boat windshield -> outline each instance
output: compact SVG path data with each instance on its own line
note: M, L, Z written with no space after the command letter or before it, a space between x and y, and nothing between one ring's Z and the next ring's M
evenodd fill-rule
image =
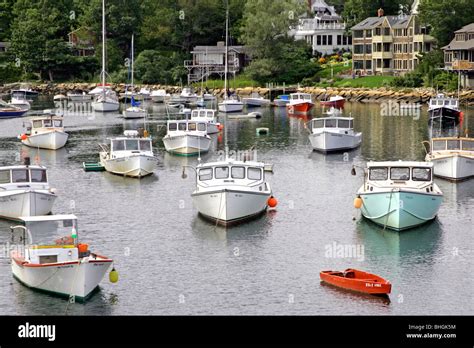
M318 119L313 121L313 128L324 128L324 120L320 119Z
M376 181L384 181L388 179L388 168L384 167L379 167L377 168L370 168L369 173L369 180Z
M0 170L0 184L8 184L12 181L11 180L10 170Z
M390 179L394 181L406 181L410 179L410 168L406 167L394 167L390 168Z
M328 128L336 128L337 124L337 120L335 119L326 119L325 122L325 127Z
M29 170L27 169L15 169L13 170L12 171L12 183L22 183L29 182Z
M352 121L350 120L340 120L342 119L338 120L338 128L344 128L348 129L352 128Z
M446 141L444 140L434 140L432 145L433 149L431 150L435 151L439 151L446 150Z
M235 165L237 166L221 166L213 168L202 168L198 170L198 181L208 181L213 179L224 180L231 178L233 179L242 180L247 179L252 181L261 180L263 176L262 168L254 167L249 167L241 166Z
M474 139L470 139L472 140L462 140L462 148L463 150L474 151Z
M34 183L46 183L47 181L47 179L46 170L42 169L31 169L31 182Z
M125 149L128 151L138 151L139 149L139 144L138 140L134 139L129 139L131 140L125 140Z
M114 152L121 151L151 151L151 140L135 139L127 139L125 140L113 140L112 143L112 149Z
M432 177L431 176L431 169L429 168L418 168L414 167L412 170L412 180L415 181L431 181Z
M140 150L143 151L151 152L152 150L151 140L140 140L139 142L140 146Z
M460 148L460 140L448 140L447 143L447 150L459 150Z

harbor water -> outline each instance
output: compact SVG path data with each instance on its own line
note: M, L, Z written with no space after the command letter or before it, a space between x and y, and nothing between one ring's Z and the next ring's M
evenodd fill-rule
M192 205L191 195L195 184L194 172L187 170L187 179L182 178L183 165L196 166L197 157L179 157L166 154L161 140L165 133L165 107L157 104L148 106L153 115L148 121L126 121L114 114L103 115L71 110L65 116L65 127L70 136L66 147L56 151L38 150L22 146L16 136L22 133L23 118L0 120L0 165L19 164L26 155L48 167L50 184L58 191L53 213L74 213L79 217L80 239L94 251L112 258L120 276L119 283L112 284L105 278L96 294L83 305L29 290L12 277L8 250L11 246L10 221L0 221L0 315L372 315L472 315L474 311L474 263L473 246L474 180L456 184L439 179L435 180L445 195L437 220L417 228L401 232L386 230L362 218L352 203L363 180L363 170L357 167L357 176L350 175L353 164L363 167L368 160L423 160L425 155L422 143L430 135L425 107L419 117L383 116L379 104L347 104L343 113L354 116L356 130L363 132L362 146L352 152L326 155L313 152L304 126L308 119L288 116L284 108L262 108L262 119L227 120L228 147L232 151L255 150L258 160L274 164L274 172L266 174L279 205L258 219L227 229L203 220ZM155 174L140 180L118 176L105 172L84 172L82 162L98 160L98 144L129 129L149 128L159 165ZM393 283L389 299L348 292L319 283L319 272L323 270L343 270L351 267L378 274ZM212 151L200 157L203 162L220 158L224 150L224 133L213 135ZM34 104L37 109L52 108L52 100L44 99ZM465 109L465 123L474 124L474 109ZM255 134L258 127L269 127L268 135ZM319 106L312 111L312 117L322 116ZM341 249L357 251L352 256ZM59 236L52 234L48 237L52 241Z

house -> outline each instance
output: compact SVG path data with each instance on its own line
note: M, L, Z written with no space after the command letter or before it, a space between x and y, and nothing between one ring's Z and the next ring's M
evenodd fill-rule
M353 43L353 72L359 75L374 75L378 74L401 75L414 70L419 63L419 54L432 51L435 47L436 41L429 33L429 28L421 24L418 16L413 14L408 15L402 13L396 16L384 16L383 8L377 11L378 17L370 17L352 27Z
M68 44L71 48L76 56L91 56L95 55L95 36L93 32L86 28L79 28L68 34L69 41Z
M7 51L10 46L10 42L0 42L0 55L6 53L4 52L8 52Z
M183 64L188 71L188 84L206 79L213 75L218 75L223 77L225 72L225 61L226 47L224 42L219 42L214 46L196 46L191 53L193 57L192 60L186 60ZM244 46L228 46L228 72L231 74L238 74L243 68L249 64L250 58L248 55Z
M323 55L329 55L340 50L350 50L352 47L352 36L346 33L346 24L342 21L342 17L336 13L335 8L329 5L323 0L309 0L308 3L311 17L304 18L300 18L297 28L290 33L297 40L306 40L311 46L315 55L318 52Z
M469 24L454 33L455 35L454 39L446 46L442 48L444 52L444 62L446 70L458 72L461 78L461 85L464 87L474 87L474 23Z

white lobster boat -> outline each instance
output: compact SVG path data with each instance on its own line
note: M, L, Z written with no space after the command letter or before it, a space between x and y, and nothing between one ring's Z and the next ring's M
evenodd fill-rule
M24 96L16 95L12 95L11 100L8 104L9 105L19 108L24 111L28 111L31 109L31 105L29 101L26 99L26 95Z
M229 159L225 161L202 164L198 165L196 169L196 189L192 194L193 203L201 215L206 218L223 225L228 225L250 219L256 217L265 212L268 206L268 201L272 195L272 191L270 185L265 179L265 163L249 161L235 161Z
M210 134L214 134L219 132L220 130L221 125L217 120L216 115L216 111L212 109L196 109L191 111L191 120L197 122L207 122L207 133Z
M24 165L0 167L0 217L11 219L17 219L23 216L35 216L48 214L52 211L53 205L57 197L54 189L50 187L45 166L29 165L29 158L27 158Z
M59 149L65 146L69 136L64 130L63 121L64 121L63 117L52 115L48 115L46 116L40 116L24 122L24 126L25 130L24 134L20 135L19 138L24 145L36 148L55 150Z
M328 117L324 118L313 119L309 123L309 128L311 133L309 137L312 146L314 150L324 152L332 152L350 150L360 146L362 139L362 133L354 131L353 124L353 118L349 117Z
M20 219L24 225L12 227L12 233L21 233L24 244L23 251L19 250L11 251L11 265L13 276L24 285L35 290L81 302L87 300L98 287L113 262L110 258L93 253L88 248L88 244L79 244L78 237L77 217L73 215L54 215L50 216L24 217ZM57 229L64 229L69 232L70 236L58 239L55 244L47 244L37 243L45 238L44 234L57 233Z
M92 94L87 94L87 93L83 91L84 92L68 92L67 94L67 98L72 102L86 102L91 101L92 97Z
M248 106L251 107L256 107L269 106L271 102L270 100L260 96L258 93L252 93L249 97L245 98L242 98L243 103Z
M208 122L197 122L190 120L170 120L167 124L167 133L163 140L167 152L178 155L189 156L198 155L209 151L211 143L211 139L207 132Z
M100 163L108 172L129 177L141 178L153 174L157 167L158 159L153 155L152 145L152 141L145 130L141 135L139 131L131 131L129 130L124 132L124 136L110 139L110 146L102 144L100 144L101 150L99 154L100 159Z
M395 230L402 230L412 228L435 219L443 199L443 194L433 179L433 163L423 162L392 161L394 162L368 162L365 182L359 190L355 206L360 208L363 216L380 225Z
M166 91L167 90L161 89L157 90L153 90L151 93L151 98L152 102L157 103L164 103L167 98L171 98L170 97L169 93L168 95Z
M430 144L430 151L426 156L425 160L434 164L434 175L446 179L454 181L459 181L468 179L474 176L474 138L460 137L446 137L442 138L432 138Z

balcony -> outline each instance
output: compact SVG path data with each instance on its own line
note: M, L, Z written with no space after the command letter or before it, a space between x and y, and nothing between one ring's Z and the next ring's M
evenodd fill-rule
M377 35L372 37L372 42L375 43L392 43L393 41L393 37L390 35Z
M316 19L312 18L313 19L304 19L300 20L299 24L297 27L297 31L308 31L329 30L345 30L346 28L346 24L344 23L328 23L322 22Z
M474 70L474 62L472 62L464 60L456 60L452 62L452 69L455 70Z
M422 34L415 34L413 38L413 42L431 42L435 41L434 37L430 36L432 35Z
M373 52L372 54L372 58L375 59L393 59L393 53L391 52Z

